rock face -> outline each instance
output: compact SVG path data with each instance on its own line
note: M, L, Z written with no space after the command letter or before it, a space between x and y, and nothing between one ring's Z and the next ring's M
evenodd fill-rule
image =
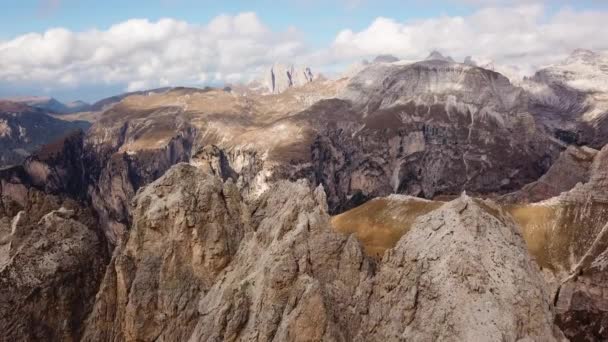
M551 340L561 335L553 326L550 301L537 267L528 256L522 237L512 220L491 203L480 203L464 195L457 199L426 215L420 217L406 236L401 239L393 250L389 250L383 259L374 282L375 287L369 300L370 306L368 326L371 332L371 340L456 340L469 341L512 340L528 339L535 340Z
M83 340L174 340L273 340L290 341L408 339L419 340L436 339L469 340L478 338L517 340L527 338L553 340L560 335L553 330L550 299L513 223L500 215L496 215L465 196L430 213L417 222L407 236L377 264L365 256L356 238L331 231L323 189L311 190L307 182L279 182L253 204L245 205L231 179L226 182L191 165L179 164L136 195L132 230L128 239L115 252L96 300L95 308L87 321ZM471 317L485 324L470 326Z
M597 150L583 146L584 147L569 146L543 176L536 181L525 186L516 192L504 196L500 201L511 203L530 203L539 202L559 195L563 192L569 191L579 183L585 183L589 181L590 173L594 158L597 154Z
M608 279L608 271L606 267L606 252L608 248L608 177L608 147L604 147L596 156L590 171L589 181L583 184L579 184L571 190L553 199L545 205L557 208L555 218L558 224L554 224L551 230L554 235L550 245L553 258L562 270L560 279L564 279L556 295L556 304L558 315L558 322L567 336L573 340L604 340L608 338L608 308L605 295L608 291L605 280Z
M101 224L110 242L114 245L131 224L129 209L131 199L139 188L157 179L172 165L189 159L193 142L194 129L181 117L169 117L177 114L174 108L164 108L158 111L159 116L152 120L148 117L149 111L140 112L132 111L133 117L118 119L112 116L122 113L114 107L89 130L84 144L87 172L89 180L86 191L90 197L93 206L99 215Z
M567 59L562 62L538 71L531 80L523 85L528 91L536 104L535 111L538 117L543 119L546 124L554 128L555 134L566 138L568 143L586 144L594 148L598 149L608 142L608 55L587 50L576 50Z
M246 231L239 194L233 184L222 184L221 180L205 174L190 166L181 163L160 179L139 193L134 200L137 204L134 213L134 225L127 242L116 249L97 298L96 306L88 322L84 340L166 340L185 341L196 324L198 300L217 279L218 274L230 263Z
M94 212L80 199L83 192L75 190L82 184L82 175L73 171L82 170L74 161L80 158L78 146L82 146L82 135L76 135L29 158L24 165L2 170L0 174L0 326L3 340L18 340L77 341L82 332L83 321L91 309L107 260L107 246L97 224Z
M36 223L38 216L34 208L27 208L19 213L9 222L7 215L1 219L0 248L0 326L3 340L49 340L78 341L83 326L82 322L92 307L92 302L103 273L105 248L96 231L84 225L81 221L86 219L83 215L92 215L81 209L66 209L62 207L46 214ZM49 205L46 200L36 205Z
M3 340L48 340L77 341L82 333L83 321L90 311L108 259L106 240L98 225L96 216L86 199L86 171L83 167L83 132L78 132L65 137L41 148L20 165L0 170L0 328Z
M297 87L302 86L313 81L314 77L309 67L297 67L293 65L287 66L282 64L276 63L270 69L265 77L264 81L268 90L272 94L278 94L283 92L292 87Z
M428 198L443 194L456 194L463 190L475 193L507 192L509 188L517 189L541 176L557 156L561 147L545 134L527 108L526 96L521 89L512 86L504 76L484 69L436 60L402 66L384 65L372 65L352 79L341 95L346 102L328 110L326 120L339 111L343 113L337 126L324 124L313 146L313 162L317 178L327 189L330 206L334 212L340 212L357 204L363 199L399 193ZM323 113L322 109L314 107L308 110ZM344 123L344 117L349 118L350 127Z
M26 159L26 157L44 145L54 141L74 131L85 130L91 125L85 122L70 122L56 119L48 115L42 110L21 104L8 102L4 101L0 101L0 167L19 164Z

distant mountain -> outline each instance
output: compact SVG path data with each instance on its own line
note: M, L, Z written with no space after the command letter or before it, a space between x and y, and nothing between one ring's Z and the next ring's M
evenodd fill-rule
M264 77L264 84L269 92L275 94L281 93L292 87L297 87L302 86L313 81L314 75L309 67L299 67L292 65L288 66L283 64L275 63L266 73Z
M129 92L105 98L94 103L89 107L88 111L94 111L92 112L102 111L119 102L125 98L132 95L142 95L163 93L168 91L172 89L171 87L166 87L162 88L158 88L148 90Z
M161 88L139 91L129 92L105 98L92 104L79 100L66 103L61 102L52 97L33 96L13 97L4 99L11 102L24 104L28 106L40 109L45 112L52 114L61 115L78 113L83 112L97 112L102 111L119 102L126 97L133 95L144 95L148 94L163 93L173 88L170 87L164 87L166 88Z
M54 141L71 132L78 130L86 130L90 125L89 123L80 121L70 122L57 119L49 115L41 109L33 107L20 103L4 101L0 101L0 167L9 165L18 164L22 161L29 155L44 145Z
M396 57L392 55L378 55L373 61L373 63L391 63L399 61L399 58Z
M76 101L70 102L65 104L66 108L68 108L71 113L87 111L91 110L90 109L91 105L83 101L78 100Z
M562 131L567 131L575 142L579 144L588 144L598 149L608 142L608 55L588 50L578 49L561 62L544 68L540 70L523 84L533 100L539 113L538 115L545 123Z
M51 97L29 96L24 97L17 97L7 98L6 100L13 102L26 104L26 105L37 108L50 113L59 114L70 114L84 111L88 111L90 106L88 103L81 101L76 101L68 103L63 103Z

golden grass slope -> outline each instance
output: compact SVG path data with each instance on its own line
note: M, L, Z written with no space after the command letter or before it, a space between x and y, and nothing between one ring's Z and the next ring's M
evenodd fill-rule
M496 206L488 205L483 201L477 200L483 209L494 216L499 216L499 211L509 214L518 224L531 254L540 266L555 272L568 272L582 257L591 245L603 226L608 220L608 203L597 202L573 203L564 201L554 200L531 204ZM367 254L375 258L381 258L386 250L393 248L403 235L407 234L416 219L442 206L444 202L423 200L411 197L393 195L388 197L374 199L358 207L332 218L332 225L337 231L347 234L354 234L361 241Z

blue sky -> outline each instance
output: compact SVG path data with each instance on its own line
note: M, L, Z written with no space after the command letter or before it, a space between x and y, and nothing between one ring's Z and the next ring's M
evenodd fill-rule
M249 80L274 60L310 64L314 69L325 71L382 53L391 53L405 59L417 59L435 48L458 59L470 54L481 60L492 60L522 71L555 61L576 47L607 49L608 1L598 0L569 1L565 0L537 1L509 0L290 0L286 1L130 0L1 0L6 3L0 16L0 97L20 95L51 95L67 100L81 98L90 101L121 91L168 85L202 85ZM228 30L214 35L210 23L221 17ZM263 26L260 32L249 34L246 30ZM118 36L111 28L126 26ZM150 40L144 37L155 33L161 38ZM159 22L163 18L171 18L172 22Z

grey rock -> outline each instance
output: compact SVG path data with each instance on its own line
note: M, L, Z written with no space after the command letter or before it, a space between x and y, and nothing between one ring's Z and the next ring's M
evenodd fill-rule
M289 66L277 63L275 63L270 69L265 77L264 81L269 92L273 94L278 94L283 92L292 87L297 87L302 86L313 81L314 77L309 67L297 67L293 65Z

